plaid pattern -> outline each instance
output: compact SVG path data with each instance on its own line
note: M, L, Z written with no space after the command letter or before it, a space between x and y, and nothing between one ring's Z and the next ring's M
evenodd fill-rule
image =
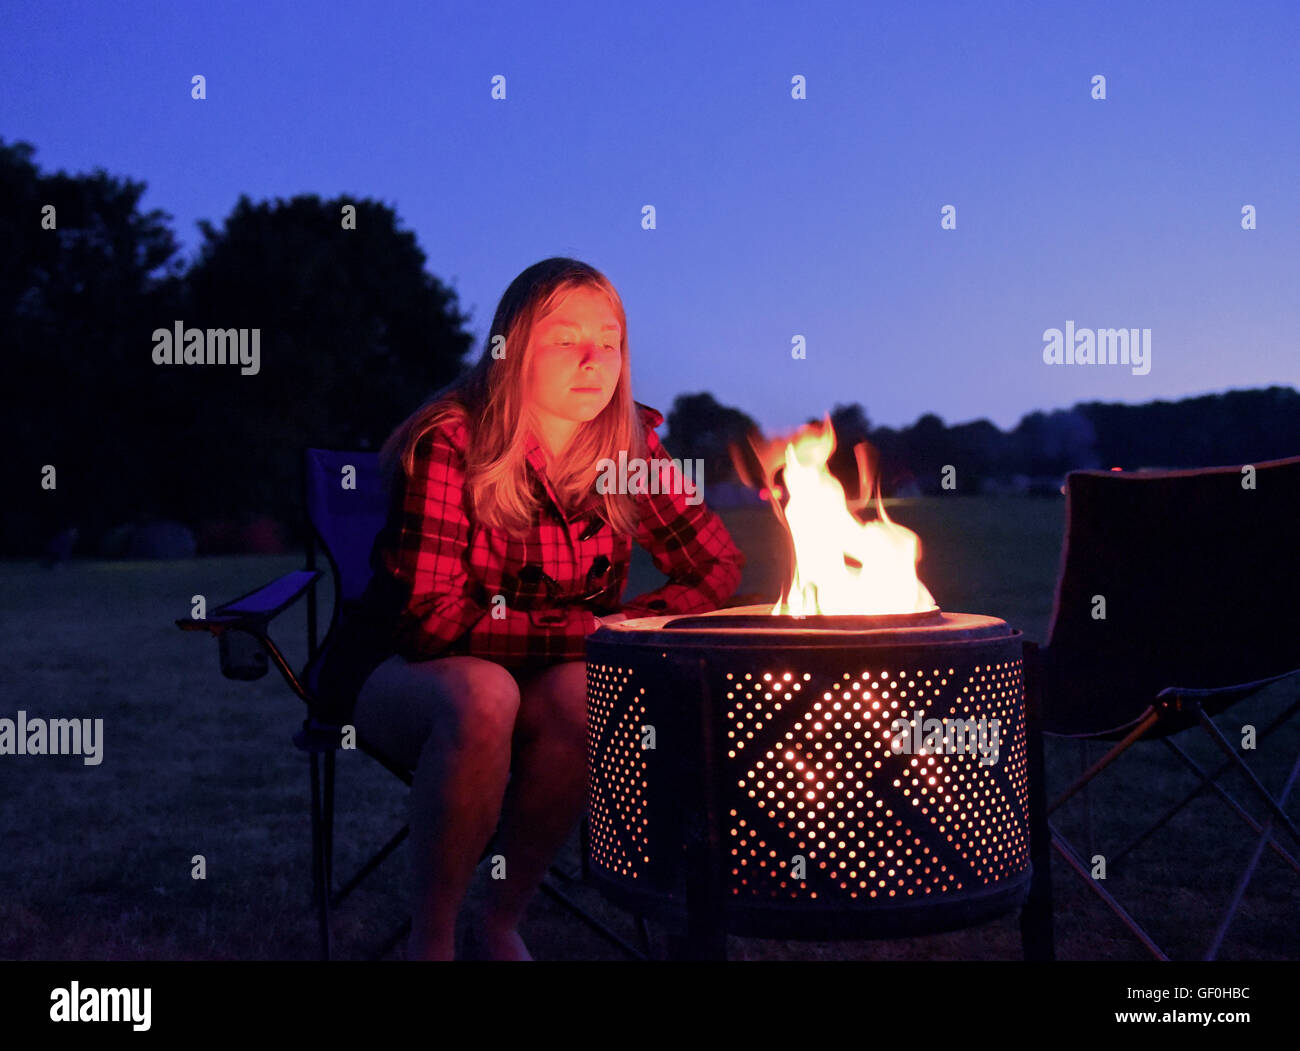
M635 538L669 579L663 586L620 605L630 562L632 538L615 533L594 510L594 499L566 519L546 477L544 452L534 436L526 454L542 504L531 531L518 537L471 522L465 510L464 450L470 434L463 423L428 431L416 445L412 478L399 477L389 518L371 553L376 577L363 603L373 622L390 624L392 649L412 661L465 653L517 668L584 657L584 637L596 628L596 617L621 610L631 617L716 610L737 589L744 560L720 519L701 502L691 507L682 493L683 480L675 467L661 476L660 493L638 495L640 526ZM671 459L653 429L664 419L656 410L640 405L650 459ZM386 612L376 608L375 595L386 594Z

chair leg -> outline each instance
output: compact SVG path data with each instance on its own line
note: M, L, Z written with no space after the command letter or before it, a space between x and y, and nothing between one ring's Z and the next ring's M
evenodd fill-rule
M1030 890L1020 915L1022 953L1025 961L1055 961L1050 835L1046 809L1048 795L1041 715L1041 684L1038 646L1027 642L1024 654L1025 678L1025 716L1028 751L1028 810L1031 874Z
M336 764L336 752L332 749L325 753L323 831L324 865L325 886L327 895L332 894L333 882L332 878L335 786Z
M1049 815L1062 806L1079 791L1086 787L1092 779L1124 753L1131 745L1144 736L1149 729L1159 722L1160 715L1153 705L1128 734L1118 742L1099 760L1094 764L1048 806L1047 811Z
M1300 845L1300 831L1283 808L1300 770L1299 757L1279 800L1273 797L1213 721L1200 703L1194 701L1198 722L1229 760L1210 776L1171 740L1164 741L1202 782L1197 788L1163 815L1157 823L1124 848L1114 860L1127 854L1168 821L1207 787L1213 789L1258 836L1251 860L1237 883L1233 896L1205 956L1206 961L1215 958L1266 846L1271 848L1294 869L1300 870L1295 859L1277 841L1273 827L1279 823L1291 838ZM1075 872L1107 905L1157 960L1167 961L1168 957L1117 901L1091 874L1068 841L1053 828L1051 834L1052 846ZM1085 793L1091 780L1161 719L1160 711L1153 706L1125 737L1104 756L1076 779L1072 785L1047 808L1049 815L1081 790ZM1230 767L1236 767L1269 810L1262 826L1216 782ZM1300 706L1299 701L1265 730L1269 733ZM1090 813L1086 825L1090 854L1092 829Z
M1166 737L1164 743L1201 781L1201 785L1187 796L1159 822L1131 844L1125 851L1132 849L1160 827L1180 809L1197 796L1206 787L1210 787L1257 836L1263 833L1264 827L1229 793L1215 780L1233 766L1232 762L1228 762L1212 775L1203 770L1185 751ZM1300 875L1300 861L1289 853L1272 834L1265 837L1267 846L1285 863Z
M1239 756L1202 707L1198 705L1197 712L1200 723L1248 781L1270 811L1270 815L1278 820L1296 843L1300 845L1300 832L1279 804L1270 794L1247 764Z
M556 887L543 880L538 889L549 896L589 928L633 959L646 959L642 953L620 936L594 917L589 914Z
M639 939L641 943L642 951L646 959L652 958L652 953L653 947L650 933L647 921L644 915L637 914L635 918L635 923Z
M1271 813L1265 820L1248 865L1238 882L1227 910L1204 957L1207 962L1215 959L1237 910L1246 889L1256 870L1266 844L1270 842L1274 818ZM1300 772L1300 755L1299 753L1280 795L1279 803L1285 804Z
M1157 831L1208 788L1212 789L1258 834L1262 827L1216 782L1234 765L1235 757L1220 764L1212 774L1207 774L1180 748L1167 736L1161 741L1194 772L1200 781L1199 785L1184 796L1180 801L1169 808L1156 823L1114 855L1112 860L1117 862ZM1260 731L1257 737L1257 743L1261 743L1300 710L1300 700L1297 700ZM1275 838L1270 838L1267 845L1291 867L1300 874L1300 863L1283 849Z
M1193 801L1208 787L1212 788L1247 821L1251 820L1214 780L1228 770L1231 764L1225 762L1213 776L1205 774L1195 762L1168 737L1161 738L1161 742L1186 764L1190 766L1201 782L1197 787L1189 792L1177 803L1168 808L1157 821L1142 832L1111 857L1112 863L1117 863L1148 840Z
M580 850L580 864L581 878L585 883L589 878L589 860L588 856L590 841L590 835L589 812L584 809L579 826Z
M337 908L354 889L386 860L409 835L409 823L403 825L359 870L332 895L331 906Z
M329 904L324 856L319 761L319 753L310 751L310 776L312 823L312 850L313 902L316 907L320 941L320 959L328 962L330 955Z
M1105 903L1154 957L1163 962L1168 962L1169 958L1146 932L1111 894L1101 886L1079 859L1071 846L1056 830L1052 829L1052 845L1071 868Z
M1091 804L1091 781L1087 781L1082 790L1082 798L1085 842L1089 859L1096 854L1095 845L1093 811ZM1080 739L1080 774L1086 773L1089 765L1090 753L1089 741L1085 739Z
M382 959L409 935L412 925L412 920L408 916L369 957L372 962L376 962Z

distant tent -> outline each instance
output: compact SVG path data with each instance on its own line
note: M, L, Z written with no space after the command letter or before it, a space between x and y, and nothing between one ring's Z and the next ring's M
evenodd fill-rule
M169 559L192 558L196 552L196 542L193 532L182 523L162 520L136 525L132 530L124 557L128 559Z

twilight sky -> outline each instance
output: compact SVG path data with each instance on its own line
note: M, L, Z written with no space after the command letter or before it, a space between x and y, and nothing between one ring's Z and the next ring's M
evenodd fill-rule
M198 245L197 219L221 223L242 191L259 200L305 193L375 197L393 206L429 256L428 269L456 289L481 348L498 298L518 271L547 255L573 255L605 271L628 310L635 396L666 411L676 393L706 390L778 430L844 402L861 401L873 422L900 426L931 410L952 424L983 417L1008 428L1025 412L1095 399L1135 402L1277 383L1300 385L1300 3L601 3L235 2L5 2L0 9L0 137L33 142L42 171L104 169L149 183L141 206L166 210L188 255ZM1150 328L1150 373L1119 365L1045 365L1044 330L1075 328ZM193 74L207 77L207 100L190 99ZM1244 205L1255 206L1257 230L1242 230ZM1106 76L1104 101L1090 97L1095 74ZM791 98L793 77L806 77L806 100ZM506 100L490 98L495 75L505 76ZM956 207L956 229L940 228L945 205ZM643 206L654 206L657 229L642 229ZM806 360L791 358L794 337L806 338Z

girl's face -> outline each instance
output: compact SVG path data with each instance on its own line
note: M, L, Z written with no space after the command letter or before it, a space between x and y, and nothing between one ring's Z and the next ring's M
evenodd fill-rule
M552 311L535 321L530 338L531 365L526 381L531 408L545 424L563 421L574 424L586 422L597 416L611 400L621 371L621 331L608 298L598 289L576 288L560 298Z

